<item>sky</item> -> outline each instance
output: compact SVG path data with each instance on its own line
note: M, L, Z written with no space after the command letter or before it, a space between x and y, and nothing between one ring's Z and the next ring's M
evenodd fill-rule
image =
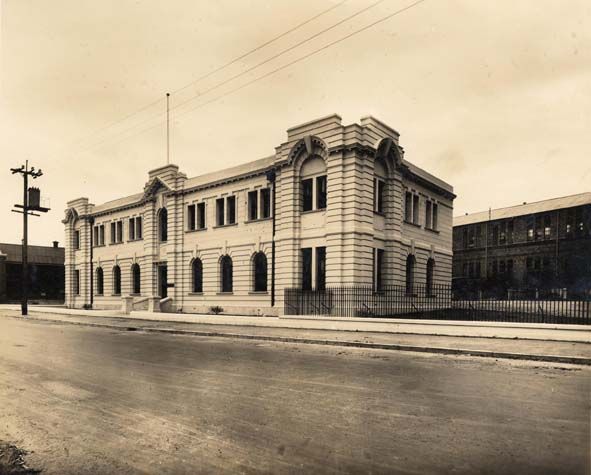
M406 159L455 186L454 215L591 191L591 3L587 0L500 0L426 0L397 15L258 81L250 82L409 5L414 0L272 0L161 1L155 0L3 0L0 6L0 87L0 242L21 242L22 216L10 211L22 198L22 178L9 172L27 161L45 174L33 182L52 211L30 219L30 244L48 245L64 239L63 219L67 201L84 195L94 204L141 192L150 170L166 163L165 93L171 91L171 161L190 177L268 156L285 140L288 127L337 112L347 125L371 114L399 131ZM310 22L214 74L209 73L315 16ZM342 21L338 26L254 69L256 65ZM346 21L342 20L366 8L364 12Z

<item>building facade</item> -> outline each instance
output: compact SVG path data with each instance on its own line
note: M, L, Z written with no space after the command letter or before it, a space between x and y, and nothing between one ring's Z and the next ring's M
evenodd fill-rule
M542 289L567 289L575 293L587 292L591 287L591 192L499 209L455 217L453 231L453 248L454 252L453 269L454 287L458 290L484 289L500 295L513 288Z
M371 284L377 286L422 282L451 283L453 187L405 160L396 131L371 116L362 119L360 123L344 126L337 114L287 129L287 140L276 148L272 156L214 173L188 179L174 164L151 170L142 192L96 206L83 197L69 202L64 221L66 232L66 302L69 307L119 308L124 300L131 308L188 312L221 311L239 314L280 314L283 310L283 291L287 288L321 289L330 285Z
M57 303L63 303L65 295L64 261L65 249L58 246L58 242L54 241L52 246L28 246L29 287L28 296L33 301ZM16 244L0 243L0 303L13 303L20 302L22 294L22 245Z

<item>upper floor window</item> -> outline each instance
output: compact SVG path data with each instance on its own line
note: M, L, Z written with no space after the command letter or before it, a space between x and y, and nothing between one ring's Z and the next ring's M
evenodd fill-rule
M161 208L158 214L158 237L160 242L166 242L168 238L168 223L167 208Z
M545 215L544 218L544 237L545 239L550 238L552 233L551 220L551 216L549 215Z
M123 223L122 221L118 221L116 222L111 222L110 226L111 236L110 235L111 239L110 244L121 243L123 240Z
M128 237L129 241L142 239L142 217L133 217L129 219L128 226Z
M206 226L205 221L205 202L200 202L202 203L192 204L187 207L187 224L188 230L205 229Z
M225 198L218 198L216 201L216 225L219 226L234 224L236 223L236 196L229 196Z
M104 246L105 244L105 226L101 224L101 225L94 226L93 231L93 245L96 246Z
M80 249L80 233L79 229L74 231L73 242L74 240L73 245L74 249L76 250Z
M253 220L269 218L271 215L270 188L262 188L264 189L250 191L248 194L248 220L251 221Z
M303 164L300 172L301 182L302 210L305 211L322 210L327 208L327 184L326 165L323 159L319 157L309 157Z
M383 163L382 159L377 159L374 163L374 187L373 191L374 201L374 211L378 213L384 213L385 200L386 180L386 169Z
M409 191L405 191L405 221L412 224L419 225L419 194Z
M425 228L432 230L437 230L438 226L438 205L435 201L427 200L425 204Z

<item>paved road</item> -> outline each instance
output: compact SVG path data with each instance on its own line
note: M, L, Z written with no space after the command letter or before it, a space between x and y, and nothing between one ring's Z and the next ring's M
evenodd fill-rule
M5 319L0 322L0 438L35 452L28 459L30 465L44 469L44 474L333 473L454 473L589 474L591 368L374 350L344 349L317 346L153 334Z

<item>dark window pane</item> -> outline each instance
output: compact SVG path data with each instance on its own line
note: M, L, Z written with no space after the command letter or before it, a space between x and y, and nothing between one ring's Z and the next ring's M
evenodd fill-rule
M325 290L326 280L326 247L316 247L316 289L321 290Z
M433 203L432 206L432 228L433 230L437 230L438 228L438 205L437 203Z
M385 182L381 180L377 180L377 210L380 214L384 212L385 188Z
M312 210L313 206L313 179L307 179L302 181L302 185L303 211L308 211Z
M163 207L160 211L159 216L159 233L160 241L165 242L167 241L167 234L168 236L167 229L168 224L167 213L167 209Z
M192 291L196 293L199 293L203 291L203 287L202 286L203 282L202 261L199 259L194 259L192 266L192 276L193 280Z
M205 203L199 203L197 206L197 225L199 229L202 229L206 227L205 207Z
M128 221L128 239L130 240L134 240L135 238L135 222L134 218L130 218Z
M187 210L188 218L188 229L191 230L195 230L196 228L196 208L194 204L188 206Z
M136 224L135 235L136 239L142 239L142 219L141 217L137 217L136 220Z
M406 294L410 294L414 293L414 277L415 259L414 255L410 254L407 258L406 263Z
M99 268L96 269L96 294L98 295L102 295L104 291L104 280L103 269L99 267Z
M376 264L376 290L383 290L383 278L384 256L384 249L377 249Z
M133 287L132 292L138 295L141 291L141 278L140 267L137 263L132 266L132 279Z
M302 256L302 289L306 290L310 290L312 287L312 248L301 248Z
M317 204L317 209L325 209L327 205L327 176L321 176L316 178L316 182Z
M220 198L216 200L216 222L217 226L223 226L225 222L224 209L225 209L224 204L224 198Z
M113 294L118 295L122 294L121 293L121 274L120 269L117 265L113 269Z
M254 291L267 291L267 260L265 254L260 252L255 255L254 262Z
M267 218L271 216L271 207L270 190L269 188L265 188L260 190L260 198L262 203L261 206L262 218Z
M248 192L248 219L251 220L256 220L258 217L258 206L257 197L258 193L255 189L255 191L252 191Z
M224 256L221 261L221 292L233 292L233 276L232 259L228 256Z
M231 196L227 198L228 214L228 224L232 224L236 222L236 207L235 205L236 201L235 196Z
M412 193L406 191L405 196L405 221L410 222L412 221Z

